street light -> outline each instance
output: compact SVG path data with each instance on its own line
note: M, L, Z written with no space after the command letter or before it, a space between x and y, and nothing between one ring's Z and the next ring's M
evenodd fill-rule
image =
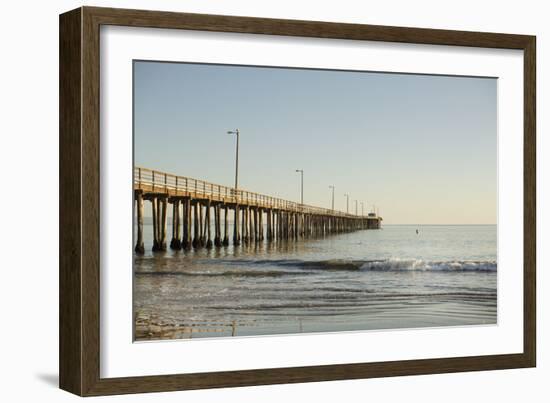
M355 200L355 214L357 217L358 213L358 200Z
M349 214L349 194L345 194L343 195L347 198L346 205L346 213Z
M301 173L301 203L303 206L303 179L304 171L300 169L296 169L297 174L298 172Z
M227 134L235 134L236 136L236 148L235 177L235 198L237 198L238 180L238 165L239 145L239 129L237 129L233 131L227 131Z
M334 198L335 186L331 185L329 185L329 188L332 189L332 209L334 212Z
M234 131L227 131L227 134L236 134L236 145L235 180L235 201L234 218L234 222L233 239L234 245L240 245L239 224L239 212L237 190L238 192L238 163L239 141L239 129L235 129Z
M360 215L364 216L364 204L365 203L361 202L361 208L362 214Z

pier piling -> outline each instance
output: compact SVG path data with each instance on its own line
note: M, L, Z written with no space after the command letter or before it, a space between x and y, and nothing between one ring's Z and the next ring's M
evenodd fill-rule
M214 207L215 217L215 231L214 244L217 248L218 247L222 246L221 235L221 221L220 223L221 216L220 211L221 209L220 204L216 203Z
M138 189L135 193L136 202L137 224L137 236L135 248L135 252L142 254L145 252L144 246L143 235L143 192Z
M207 232L207 236L206 245L207 248L212 248L213 244L211 236L211 201L207 199L206 205L206 209L205 224Z
M240 245L241 240L240 236L239 221L239 205L235 203L234 212L234 227L233 244L237 246Z
M176 250L181 249L180 230L180 226L179 207L180 203L177 199L172 201L172 238L170 244L170 248Z
M227 246L229 245L228 230L228 216L229 210L227 205L225 205L224 208L224 237L222 242L223 246Z
M193 248L197 248L200 246L200 242L199 221L199 209L200 207L198 201L194 203L193 216L193 239L192 244Z

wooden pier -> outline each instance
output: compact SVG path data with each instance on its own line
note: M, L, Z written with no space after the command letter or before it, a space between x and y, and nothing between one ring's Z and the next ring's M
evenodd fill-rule
M207 182L202 180L184 177L144 168L136 167L134 171L134 197L136 205L137 225L137 233L135 249L136 253L144 253L143 233L144 229L144 201L151 201L153 228L153 251L163 251L167 249L167 211L170 204L172 209L172 231L169 248L179 249L229 246L231 236L233 244L284 241L292 241L366 229L380 229L382 218L372 214L366 216L349 214L334 210L311 206L256 193ZM228 233L232 225L232 234Z

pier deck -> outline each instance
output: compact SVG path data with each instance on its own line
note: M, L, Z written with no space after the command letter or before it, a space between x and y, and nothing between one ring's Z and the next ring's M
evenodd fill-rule
M172 239L169 247L174 249L207 247L229 245L229 217L232 212L233 244L237 246L241 243L271 241L294 240L365 229L380 229L382 217L357 215L299 203L270 196L217 184L140 167L134 167L134 195L138 228L135 250L139 253L144 253L143 234L143 205L146 200L152 202L153 234L153 250L166 250L167 212L168 204L172 204ZM214 236L212 236L212 221L214 225Z

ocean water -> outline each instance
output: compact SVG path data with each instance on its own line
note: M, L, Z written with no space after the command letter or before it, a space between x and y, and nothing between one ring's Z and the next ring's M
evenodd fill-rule
M134 255L134 311L136 340L238 336L385 329L493 324L497 323L497 233L495 225L425 225L413 226L386 225L380 230L367 230L307 240L254 244L184 251L150 252L152 227L144 225L146 255Z

